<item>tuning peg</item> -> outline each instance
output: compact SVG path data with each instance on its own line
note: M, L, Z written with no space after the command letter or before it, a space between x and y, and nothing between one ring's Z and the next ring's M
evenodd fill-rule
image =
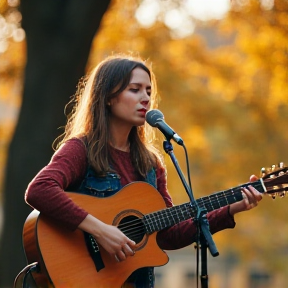
M280 162L279 164L275 165L273 165L269 168L262 168L261 171L262 177L265 183L266 188L270 189L267 189L267 193L274 199L278 196L282 198L285 196L288 191L288 167L285 167L284 162Z
M284 168L285 167L284 162L280 162L279 164L279 168Z
M262 177L266 175L266 168L264 167L262 167L260 173L260 177Z
M273 172L275 172L284 168L285 168L284 162L280 162L279 164L275 165L275 164L270 167L265 167L261 168L260 177L262 177L266 176L266 175L271 173L271 174L270 178L274 177Z
M279 192L279 197L282 198L286 196L286 192L284 191L280 193Z
M263 177L269 173L270 173L271 168L270 170L270 168L263 167L261 168L260 177Z

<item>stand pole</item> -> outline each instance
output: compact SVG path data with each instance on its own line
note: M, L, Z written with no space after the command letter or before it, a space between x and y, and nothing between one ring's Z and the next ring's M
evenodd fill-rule
M202 233L201 233L200 237L201 253L201 273L200 277L201 281L201 287L203 288L207 288L208 286L208 276L207 259L207 244L205 239Z
M210 252L214 257L219 255L216 247L211 235L209 227L209 223L207 219L207 211L204 207L199 207L193 196L192 187L189 187L186 182L182 172L178 164L178 162L173 152L173 147L171 143L166 139L163 143L163 147L165 151L170 157L182 182L183 185L189 197L191 205L195 207L197 212L194 220L197 226L197 242L198 248L200 245L201 253L201 264L202 262L201 269L202 269L201 274L201 282L202 288L208 288L207 259L207 247L209 248Z

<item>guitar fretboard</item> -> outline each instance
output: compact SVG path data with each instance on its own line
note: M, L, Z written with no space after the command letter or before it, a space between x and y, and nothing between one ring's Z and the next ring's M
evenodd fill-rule
M189 202L176 206L175 206L145 215L143 218L143 223L145 227L146 233L151 234L156 231L159 231L165 228L170 227L183 221L191 218L195 218L197 211L197 207ZM239 201L243 200L242 192L242 188L252 185L255 188L260 192L263 193L265 192L261 179L254 182L244 184L227 190L218 192L198 199L196 200L197 204L200 208L205 208L209 212Z

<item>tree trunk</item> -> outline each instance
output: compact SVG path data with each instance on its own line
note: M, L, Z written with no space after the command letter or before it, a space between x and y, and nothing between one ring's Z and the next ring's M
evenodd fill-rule
M28 184L40 169L48 163L53 152L51 145L53 141L61 132L58 128L65 125L64 106L69 101L69 97L75 93L77 82L85 74L85 68L94 36L99 27L102 17L108 8L110 1L80 0L51 0L47 1L29 0L23 0L21 4L21 10L23 17L23 27L26 31L27 51L27 64L25 70L23 101L13 139L10 145L6 171L5 183L3 187L4 197L4 223L0 246L0 287L12 287L15 276L27 264L22 246L22 230L25 220L31 209L24 201L24 193Z

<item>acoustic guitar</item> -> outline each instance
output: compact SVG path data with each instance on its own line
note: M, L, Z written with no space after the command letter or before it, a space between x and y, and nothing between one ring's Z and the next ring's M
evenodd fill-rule
M160 194L154 187L144 182L136 182L128 185L114 195L106 198L98 198L71 192L67 192L70 198L78 205L105 223L117 226L122 232L137 243L136 255L122 262L117 262L103 249L98 245L93 237L78 229L72 232L35 210L30 213L24 225L23 234L23 243L28 263L37 263L37 267L32 274L38 287L75 288L88 288L92 287L103 288L121 287L132 272L142 267L165 265L168 261L168 255L157 246L156 238L157 232L187 219L194 218L196 214L196 208L190 202L168 208ZM219 208L243 200L241 188L251 185L261 192L273 196L284 196L288 188L288 168L282 163L267 170L262 170L262 177L254 182L243 184L233 188L206 196L196 200L199 207L203 207L209 212Z

